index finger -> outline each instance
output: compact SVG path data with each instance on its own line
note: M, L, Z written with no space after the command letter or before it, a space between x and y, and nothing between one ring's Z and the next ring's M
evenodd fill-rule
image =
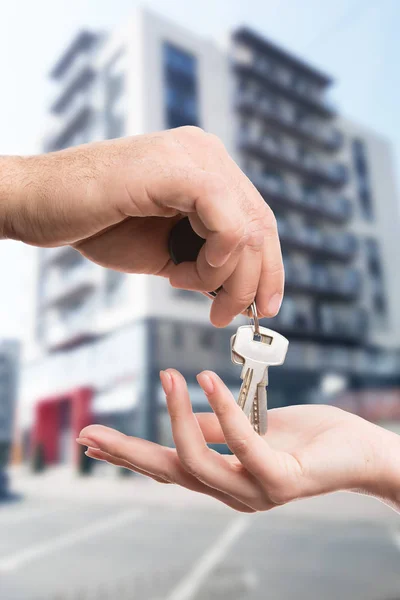
M197 379L208 399L212 408L218 419L227 444L230 449L237 457L245 468L264 484L275 482L280 479L280 470L277 466L277 455L263 438L254 431L248 419L234 399L230 391L216 374L210 371L204 371L198 375Z

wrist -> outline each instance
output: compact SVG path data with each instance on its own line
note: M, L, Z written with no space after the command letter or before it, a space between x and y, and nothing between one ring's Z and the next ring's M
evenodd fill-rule
M376 447L376 454L377 458L374 470L374 475L369 482L367 491L400 511L400 436L383 428L376 427L377 432Z
M0 159L0 239L10 238L11 239L18 239L15 230L15 216L18 212L18 207L20 199L23 194L24 182L25 163L27 159L17 156L2 156Z

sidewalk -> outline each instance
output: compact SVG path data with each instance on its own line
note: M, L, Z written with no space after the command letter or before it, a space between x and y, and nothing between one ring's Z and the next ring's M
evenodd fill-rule
M35 499L41 501L60 501L111 504L119 503L134 506L182 508L221 510L230 510L216 500L205 495L195 493L177 486L160 484L139 475L120 477L116 469L104 465L92 475L80 477L69 467L54 467L39 475L33 474L24 467L14 467L9 470L12 491L21 495L26 499ZM327 520L394 524L397 528L400 524L399 515L375 499L348 493L338 493L327 496L298 501L271 511L277 516L312 518Z

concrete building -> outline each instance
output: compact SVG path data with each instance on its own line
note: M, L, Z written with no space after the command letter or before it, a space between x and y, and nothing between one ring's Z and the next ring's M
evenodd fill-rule
M344 386L395 385L399 371L400 323L394 308L399 305L400 287L392 253L399 231L398 207L388 142L340 117L327 99L331 78L244 27L233 33L227 46L215 44L141 9L110 35L81 32L62 55L52 71L55 90L43 147L48 152L89 141L143 133L192 123L218 135L272 207L278 219L286 270L286 296L279 316L265 323L290 337L291 344L285 366L270 375L270 405L313 401L320 396L321 384L334 375ZM77 427L94 418L161 442L171 441L158 374L159 369L176 365L188 379L195 408L206 409L206 402L195 384L195 374L205 367L215 369L236 392L240 384L238 368L229 362L229 338L236 324L222 331L211 328L208 320L209 300L200 294L174 290L161 278L125 275L96 267L69 247L40 251L38 288L37 339L41 352L24 370L21 419L26 430L34 429L34 443L44 443L48 461L68 459Z
M14 429L14 417L17 400L17 389L19 377L19 343L15 340L0 340L0 499L7 494L7 478L5 473L5 469L10 459L11 444L13 439Z

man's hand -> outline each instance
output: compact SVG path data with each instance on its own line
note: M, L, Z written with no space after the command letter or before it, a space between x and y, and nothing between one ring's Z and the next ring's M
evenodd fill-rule
M70 244L89 259L101 265L130 273L146 273L167 277L174 287L203 291L213 290L223 286L212 306L211 319L216 326L225 326L238 314L244 311L255 298L260 315L273 316L278 312L282 298L284 279L280 247L274 215L255 188L231 158L218 138L192 126L158 133L90 144L51 154L24 158L6 158L0 160L0 235L42 247L49 247ZM189 216L192 226L206 241L195 263L173 264L168 254L167 243L169 232L182 215Z
M205 413L193 414L185 380L177 371L170 369L160 374L166 395L176 449L168 448L143 440L126 436L106 427L95 425L84 428L77 442L89 447L86 455L148 476L162 483L174 483L195 491L212 496L237 510L245 512L264 511L293 500L341 490L354 491L377 496L400 512L400 476L398 468L400 437L355 416L330 406L296 406L268 411L269 432L264 438L254 432L248 420L218 376L211 372L204 372L197 378L215 414ZM207 447L207 443L226 443L234 455L223 456Z

